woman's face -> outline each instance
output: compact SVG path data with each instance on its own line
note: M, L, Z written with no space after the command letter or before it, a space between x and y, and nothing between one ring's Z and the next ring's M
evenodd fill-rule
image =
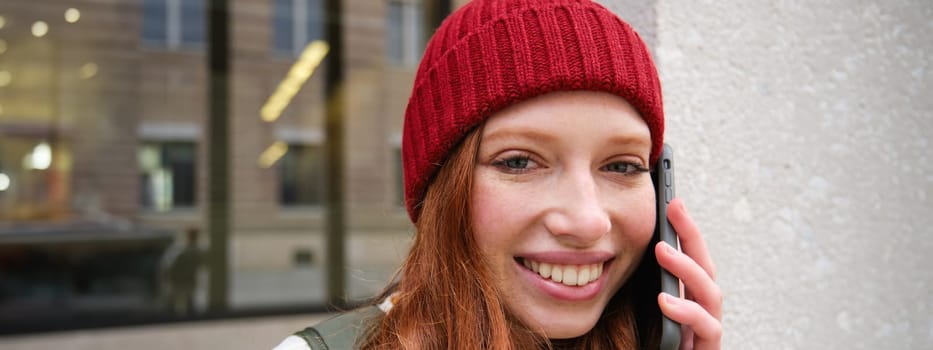
M503 295L507 306L523 323L553 339L573 338L584 334L594 326L611 298L634 272L650 240L655 222L654 189L648 172L651 141L648 126L632 107L620 97L600 92L577 91L552 93L522 102L497 113L488 120L483 130L474 180L471 206L475 239L495 278L494 282Z

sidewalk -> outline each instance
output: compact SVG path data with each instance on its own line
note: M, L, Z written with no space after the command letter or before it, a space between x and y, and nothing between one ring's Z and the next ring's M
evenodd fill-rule
M9 350L110 350L125 349L148 350L181 349L212 349L235 350L271 349L289 334L315 323L329 316L328 314L310 314L296 316L259 318L186 323L165 324L148 326L54 333L0 338L0 349Z
M230 301L233 308L286 305L291 304L326 303L326 273L323 266L265 271L234 271L232 275ZM395 271L397 265L388 262L381 265L369 264L346 270L346 287L351 299L358 300L368 299L379 294ZM199 293L197 302L203 310L206 305L206 283Z

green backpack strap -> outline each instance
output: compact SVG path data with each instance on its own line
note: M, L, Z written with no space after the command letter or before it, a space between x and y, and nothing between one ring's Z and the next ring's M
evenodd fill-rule
M357 341L368 321L384 314L379 308L372 305L338 315L321 323L298 332L294 334L300 337L306 341L312 350L332 350L355 349Z

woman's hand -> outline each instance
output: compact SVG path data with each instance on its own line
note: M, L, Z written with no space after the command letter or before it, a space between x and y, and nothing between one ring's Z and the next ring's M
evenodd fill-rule
M659 294L658 301L663 314L682 325L682 336L680 349L692 349L703 350L720 348L722 329L722 295L719 287L715 282L715 268L706 245L699 230L692 219L688 216L682 199L674 198L668 207L668 219L678 234L682 251L678 251L664 242L659 242L655 248L658 263L683 282L685 291L685 298L681 299L664 293Z

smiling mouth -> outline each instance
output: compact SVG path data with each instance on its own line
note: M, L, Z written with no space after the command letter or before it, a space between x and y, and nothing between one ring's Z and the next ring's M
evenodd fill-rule
M595 281L602 275L604 263L581 265L565 265L540 262L524 258L516 258L520 263L528 269L536 273L544 279L548 279L554 282L561 283L567 286L583 286Z

